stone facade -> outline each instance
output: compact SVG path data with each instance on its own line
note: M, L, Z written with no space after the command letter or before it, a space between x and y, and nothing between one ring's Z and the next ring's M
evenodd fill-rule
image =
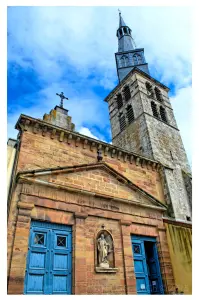
M175 291L175 286L166 238L166 231L162 217L166 213L166 209L163 188L161 182L161 169L159 163L141 156L137 156L132 153L124 151L116 147L61 128L56 127L49 123L21 115L16 127L20 130L20 150L18 158L16 183L12 196L8 222L8 294L23 294L27 252L31 220L47 221L54 223L71 225L73 233L73 252L72 257L73 269L72 294L136 294L136 281L134 269L131 239L131 235L135 234L156 237L161 271L165 293L171 293ZM114 242L115 268L116 272L110 273L96 273L95 246L96 235L102 228L111 232ZM103 162L97 163L97 151L100 147L103 157Z
M149 157L160 162L165 168L163 179L163 185L167 186L165 193L167 200L167 204L171 204L170 215L178 219L185 220L191 218L191 210L190 199L182 173L182 172L191 173L190 168L177 124L173 112L168 95L168 88L155 80L151 77L135 68L126 77L105 99L108 103L109 107L112 133L113 140L113 144L129 151L133 151ZM127 107L129 104L133 107L134 119L132 123L128 124L128 120L126 116L126 128L121 131L119 121L119 115L126 115ZM153 97L147 93L146 83L150 84L152 89L158 88L162 97L161 101L156 98L154 93ZM124 100L123 90L125 86L129 86L131 97L128 101ZM116 98L119 93L123 95L123 106L118 109ZM167 120L167 122L161 121L160 107L164 108ZM156 105L158 116L154 117L151 105L152 100Z

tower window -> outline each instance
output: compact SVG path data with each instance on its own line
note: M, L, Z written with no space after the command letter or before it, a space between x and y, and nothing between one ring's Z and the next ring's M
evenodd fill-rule
M134 65L142 64L142 59L140 55L139 54L135 54L134 53L133 58Z
M157 110L157 106L152 100L151 105L151 106L153 114L154 117L159 118L158 111Z
M133 122L134 120L134 113L131 105L128 105L127 110L127 114L128 122L129 124Z
M128 65L129 61L128 56L124 55L123 55L120 60L121 62L121 66L124 67Z
M164 107L160 106L160 113L161 119L165 122L167 122L166 112Z
M156 99L161 102L162 102L163 98L162 100L162 95L160 90L156 87L155 86L154 92L155 90Z
M124 90L123 91L124 97L127 102L131 97L131 95L130 90L128 86L125 86Z
M146 82L145 87L146 85L147 92L150 97L154 97L154 92L152 86L149 82Z
M124 130L126 126L126 122L125 117L124 115L120 114L119 119L120 126L120 130L123 131Z
M117 97L117 104L119 110L123 105L122 95L120 94L118 94Z
M122 29L121 30L120 28L119 33L122 37Z
M127 34L127 28L125 27L122 29L124 30L124 34Z

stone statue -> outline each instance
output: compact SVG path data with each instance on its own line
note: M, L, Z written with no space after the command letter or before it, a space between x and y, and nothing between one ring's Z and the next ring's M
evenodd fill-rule
M109 265L108 258L107 258L110 251L109 252L110 246L110 245L106 240L104 236L104 234L101 234L99 239L97 241L98 257L99 266L105 268L109 268Z

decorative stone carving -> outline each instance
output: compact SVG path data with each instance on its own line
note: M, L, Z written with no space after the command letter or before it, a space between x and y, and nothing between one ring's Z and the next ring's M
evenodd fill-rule
M110 249L112 245L110 243L109 244L105 238L103 233L102 233L97 241L98 256L98 260L99 266L105 268L109 268L108 255L111 251Z
M102 230L97 234L96 241L96 272L106 272L110 273L118 271L117 270L115 267L114 252L114 248L113 239L110 233L106 230Z

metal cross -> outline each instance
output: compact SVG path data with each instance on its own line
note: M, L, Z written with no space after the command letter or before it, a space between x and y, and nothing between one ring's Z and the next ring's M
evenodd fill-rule
M68 98L64 96L63 92L59 93L61 94L56 93L56 95L58 95L61 99L60 103L60 107L63 108L63 99L70 100Z
M121 12L119 8L118 11L120 15L121 13Z

